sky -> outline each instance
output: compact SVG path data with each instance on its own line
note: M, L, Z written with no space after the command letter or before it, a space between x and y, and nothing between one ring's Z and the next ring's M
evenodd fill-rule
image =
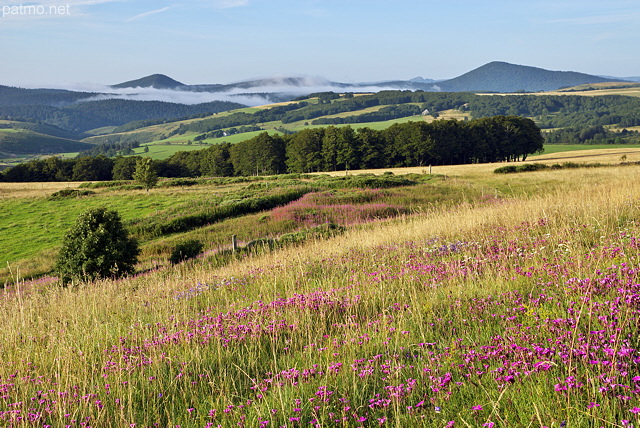
M452 78L492 61L503 61L542 68L621 77L640 76L640 2L636 0L444 0L295 0L52 0L38 1L0 0L0 84L27 87L80 87L90 90L93 85L115 84L160 72L186 84L229 83L256 78L278 76L310 76L348 83L408 79L418 76L435 79Z

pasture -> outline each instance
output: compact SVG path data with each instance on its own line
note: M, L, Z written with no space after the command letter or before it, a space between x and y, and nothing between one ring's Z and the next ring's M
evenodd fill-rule
M247 253L219 265L213 251L174 267L160 266L128 279L59 287L51 277L19 282L0 291L0 421L7 426L294 427L298 426L401 427L620 427L640 424L639 316L640 166L618 166L505 175L493 174L494 165L435 167L431 177L415 170L393 170L394 176L411 172L417 184L383 190L343 188L312 193L316 205L304 207L306 213L358 203L384 203L411 208L395 216L366 219L346 218L343 232ZM278 188L278 180L152 189L149 199L169 206L172 198L197 198L216 190L220 201L231 195ZM233 227L219 223L197 231L203 240L218 226L226 233L251 224L263 224L261 233L278 233L267 224L298 212L301 202L295 201L271 211L233 219ZM55 184L8 190L0 203L35 202L57 188ZM96 189L98 199L118 201L127 191L138 204L146 204L144 191ZM620 151L594 151L588 161L619 163ZM319 177L279 178L314 183ZM557 162L541 155L536 162Z

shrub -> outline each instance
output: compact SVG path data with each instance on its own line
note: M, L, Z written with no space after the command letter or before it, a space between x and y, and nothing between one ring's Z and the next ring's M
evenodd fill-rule
M198 240L189 240L176 245L171 254L169 260L171 264L177 264L186 260L191 259L195 257L202 252L203 244Z
M82 188L109 188L118 187L132 183L130 180L114 180L112 181L88 182L82 183L77 187Z
M501 174L513 173L517 172L516 166L514 165L508 165L506 166L500 167L495 169L494 172L495 173L503 173Z
M52 194L49 198L49 200L59 200L63 199L76 198L84 196L87 196L95 194L95 192L88 190L64 189L59 191Z
M72 280L78 280L91 281L97 279L111 277L119 277L133 273L140 251L137 241L129 236L121 221L119 213L103 208L93 208L81 214L77 219L75 224L66 234L56 262L56 270L64 286Z
M548 167L548 166L544 164L524 164L517 166L517 172L527 172L536 171L549 168Z

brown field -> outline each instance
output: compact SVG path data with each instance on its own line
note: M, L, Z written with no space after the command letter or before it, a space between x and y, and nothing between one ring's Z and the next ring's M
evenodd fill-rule
M568 95L589 96L622 95L640 97L640 83L626 82L605 82L607 83L578 85L574 87L558 90L544 92L512 93L477 93L477 95L493 96L518 95Z
M76 188L82 183L78 182L48 182L26 183L8 183L0 182L0 199L9 198L38 197L48 197L53 193L68 188Z
M596 163L594 162L616 164L620 163L622 155L626 155L626 162L633 162L640 161L640 148L623 148L619 149L609 149L583 150L572 152L563 152L529 157L525 162L528 163L540 163L551 164L565 162L588 163ZM431 173L435 174L452 175L462 175L467 176L472 175L485 174L492 171L497 168L506 165L506 163L486 163L487 164L431 166ZM374 174L378 175L390 171L396 174L425 173L429 173L430 169L429 165L424 166L400 168L391 168L347 171L339 171L323 173L333 176L339 176L347 174Z

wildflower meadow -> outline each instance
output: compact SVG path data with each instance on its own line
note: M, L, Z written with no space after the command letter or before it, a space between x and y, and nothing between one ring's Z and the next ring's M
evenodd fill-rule
M342 234L248 255L221 267L213 267L206 256L169 268L159 269L129 278L60 287L52 280L20 281L0 293L0 425L10 427L415 427L640 427L640 169L611 167L594 170L529 172L525 178L479 176L474 183L460 176L458 185L514 189L512 195L410 211L398 201L354 211L330 211L326 195L309 196L274 211L274 218L319 223L329 215L335 221L352 217L359 225ZM368 202L384 190L366 190L357 194Z

